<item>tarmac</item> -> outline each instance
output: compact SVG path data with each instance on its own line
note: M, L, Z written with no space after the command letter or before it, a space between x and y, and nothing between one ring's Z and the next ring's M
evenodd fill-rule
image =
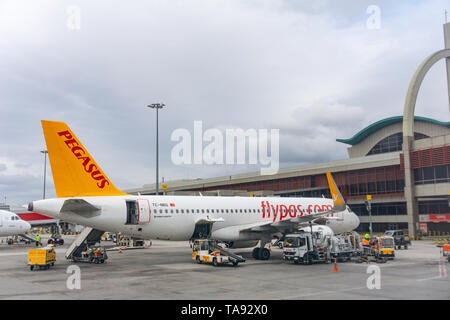
M30 271L27 262L28 249L35 248L34 244L16 244L11 246L0 242L0 299L40 299L44 300L105 299L135 300L140 299L189 300L266 300L335 299L356 300L387 299L450 299L450 278L447 273L450 263L441 258L440 250L430 241L414 241L408 250L396 250L396 258L383 264L346 262L337 264L337 272L333 272L335 264L296 265L282 260L282 250L272 247L270 260L264 261L254 260L251 256L252 249L236 249L232 251L244 256L247 261L236 267L229 265L216 267L204 264L196 264L191 258L192 250L187 242L152 241L152 247L134 250L108 251L109 259L103 264L75 263L65 259L64 252L76 236L64 236L65 245L56 247L57 259L55 266L47 270ZM79 283L74 272L74 268L79 271ZM102 242L102 245L112 246L112 242ZM42 242L47 243L45 234ZM78 289L76 283L81 284Z

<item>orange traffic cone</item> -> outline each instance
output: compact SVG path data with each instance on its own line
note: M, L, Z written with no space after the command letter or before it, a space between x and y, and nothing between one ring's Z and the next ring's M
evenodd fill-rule
M122 248L120 246L118 253L122 253Z
M335 257L334 268L333 272L339 272L337 266L337 260Z

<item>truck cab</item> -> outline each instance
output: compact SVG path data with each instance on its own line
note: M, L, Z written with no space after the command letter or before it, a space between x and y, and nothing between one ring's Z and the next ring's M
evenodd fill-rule
M286 236L283 246L283 259L287 261L292 261L296 264L311 264L314 262L325 262L330 260L330 243L331 245L330 237L326 236L324 237L321 232L299 232L301 233L290 234Z
M375 251L375 255L379 257L388 258L393 259L395 256L395 242L393 237L389 236L383 236L379 237L376 237L373 246Z

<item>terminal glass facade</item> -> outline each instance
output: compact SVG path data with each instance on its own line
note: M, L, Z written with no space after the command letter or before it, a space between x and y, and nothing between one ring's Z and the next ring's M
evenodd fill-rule
M370 155L390 152L401 151L402 149L403 138L403 134L400 132L401 133L397 133L385 138L379 142L369 151L367 155ZM415 132L414 135L414 139L417 140L421 139L428 138L428 136L417 132Z

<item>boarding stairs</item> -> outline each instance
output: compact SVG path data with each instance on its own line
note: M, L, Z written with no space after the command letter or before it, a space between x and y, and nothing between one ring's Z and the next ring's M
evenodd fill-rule
M75 257L80 257L82 252L83 252L89 247L94 245L101 240L101 236L103 235L104 231L99 230L89 227L85 227L83 230L69 247L65 255L66 259L74 260Z
M20 238L21 236L22 238L27 240L31 242L35 242L36 241L35 238L33 238L25 234L19 234Z

